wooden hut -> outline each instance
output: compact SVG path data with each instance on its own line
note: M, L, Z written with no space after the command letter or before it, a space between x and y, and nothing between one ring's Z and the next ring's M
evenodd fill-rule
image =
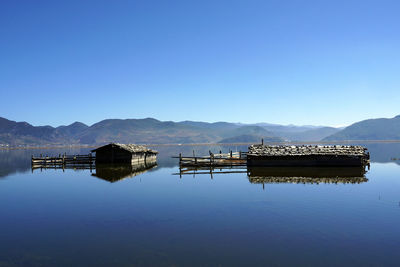
M96 153L96 164L101 163L126 163L134 165L139 164L155 162L158 152L154 150L150 149L145 146L132 144L128 144L110 143L110 144L103 146L91 151Z
M261 145L253 145L249 147L247 155L247 166L257 166L261 167L266 166L342 166L365 166L369 161L369 153L366 152L367 149L361 146L352 146L334 145L326 146L318 145L314 146L304 145L300 146L278 145L273 146Z

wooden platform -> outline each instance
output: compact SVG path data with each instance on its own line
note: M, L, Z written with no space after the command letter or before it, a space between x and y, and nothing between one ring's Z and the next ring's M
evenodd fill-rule
M42 156L36 157L32 156L31 163L32 169L45 168L63 168L72 166L77 168L81 166L83 170L84 169L90 169L94 166L95 162L95 158L92 154L82 155L71 155L61 154L57 156Z
M363 146L345 146L339 145L321 146L323 145L307 146L303 145L299 146L279 145L275 146L257 145L251 145L247 154L247 165L263 167L268 166L290 166L315 167L360 166L366 166L369 162L369 154Z
M209 152L209 156L196 156L193 150L193 156L182 156L181 154L178 156L174 156L173 158L179 158L179 165L182 167L215 167L236 166L246 166L246 153L240 152L220 153L216 154Z

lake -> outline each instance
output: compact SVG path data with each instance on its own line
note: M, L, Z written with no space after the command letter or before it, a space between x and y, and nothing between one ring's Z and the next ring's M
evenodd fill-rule
M208 151L245 151L247 147L233 146L173 146L151 147L159 151L158 166L111 182L95 176L96 170L31 170L30 159L32 154L58 155L59 153L82 154L88 153L89 149L17 150L0 150L0 266L155 266L293 266L297 265L320 266L398 266L398 254L400 243L400 159L400 143L381 143L377 144L366 144L371 154L371 168L364 176L365 180L354 183L330 182L304 183L271 182L267 180L256 183L244 172L220 174L179 175L178 161L170 157L181 152L186 155L191 154L193 149L199 154L207 155Z

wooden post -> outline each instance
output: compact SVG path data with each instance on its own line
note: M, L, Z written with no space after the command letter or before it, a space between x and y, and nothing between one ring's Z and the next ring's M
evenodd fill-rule
M230 158L232 158L232 150L230 150Z
M182 158L182 154L180 152L179 157L179 162L181 166Z
M264 141L262 137L261 144L264 145Z

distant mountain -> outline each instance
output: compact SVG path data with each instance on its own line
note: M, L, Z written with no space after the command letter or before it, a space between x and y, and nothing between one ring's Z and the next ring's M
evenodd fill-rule
M353 140L400 140L400 115L390 119L385 118L375 119L370 119L358 122L353 124L338 132L323 139L325 141L330 141Z
M285 139L285 140L296 141L301 141L305 142L310 141L318 141L323 139L333 134L337 133L341 129L330 127L318 127L314 128L302 131L280 131L274 132L275 135Z
M400 140L400 116L390 119L372 119L359 122L343 129L330 127L312 126L279 125L266 123L248 124L221 122L212 123L191 121L174 122L170 121L160 121L153 118L137 119L107 119L89 126L79 122L75 122L69 125L56 127L46 126L34 126L26 122L16 122L0 117L0 146L9 145L13 146L24 145L58 145L81 144L96 145L110 142L156 144L219 143L245 143L260 142L262 137L267 142L292 141L311 141L371 140Z
M55 129L60 133L60 134L68 136L74 137L78 135L88 128L90 127L80 122L75 122L67 126L60 126Z
M132 119L122 120L116 119L108 120L104 120L89 127L80 134L76 136L81 144L95 144L111 142L132 143L132 142L139 143L167 144L170 143L215 143L223 139L246 134L249 135L275 137L274 134L258 126L238 126L228 123L178 122L164 122L149 118L145 119Z
M244 126L248 126L246 125L238 125L233 123L223 122L207 123L207 122L187 121L181 121L183 122L178 122L178 124L189 126L190 126L207 129L222 129L226 130L229 129L233 129L238 128Z
M0 117L0 143L5 144L15 145L36 144L44 144L51 143L55 140L58 140L58 142L63 143L70 141L67 137L56 131L56 129L50 126L33 126L26 122L17 122L5 119Z
M263 136L255 135L247 134L249 135L244 134L246 135L241 135L223 139L222 140L217 143L219 143L223 144L223 143L227 144L242 143L261 143L262 138L263 139L265 143L270 142L282 142L285 141L281 138L279 137Z
M226 133L226 137L219 141L219 143L248 143L257 142L257 143L261 142L261 139L264 139L265 142L280 142L284 141L282 138L278 137L273 133L260 126L241 126L241 127L233 129Z
M168 121L164 122L150 118L145 119L128 119L124 120L116 119L103 120L91 126L78 135L79 142L85 144L95 144L111 142L132 143L152 143L158 144L181 143L203 143L214 142L220 138L214 131L189 125L184 125L174 122Z

